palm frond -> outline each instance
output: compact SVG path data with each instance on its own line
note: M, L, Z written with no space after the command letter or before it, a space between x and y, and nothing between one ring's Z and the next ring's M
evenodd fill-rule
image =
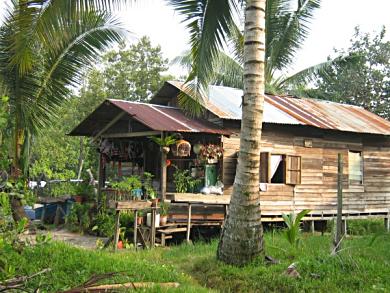
M284 88L296 86L310 83L315 81L318 77L320 75L324 77L329 76L335 66L336 67L342 66L348 63L352 63L356 62L360 60L361 56L354 54L349 54L351 55L339 56L333 59L328 59L327 61L311 66L300 71L282 80L279 84L279 86Z
M295 54L309 34L309 25L314 13L320 6L320 0L297 0L296 10L291 7L291 1L275 0L269 0L267 3L267 14L268 18L266 24L267 37L266 42L266 60L267 64L266 75L266 80L269 81L271 80L275 71L284 69L293 63Z
M69 18L73 17L78 14L88 11L101 12L105 12L121 8L122 6L136 0L74 0L70 1L52 0L31 0L19 1L13 0L12 5L8 7L7 11L5 24L13 29L13 41L10 49L13 53L10 62L9 66L16 67L21 75L26 73L32 69L34 57L33 45L38 38L44 46L49 48L55 44L52 39L45 38L45 36L50 36L58 28L57 21L54 16L61 14L67 14Z
M226 42L228 33L230 28L234 23L233 16L233 11L237 11L238 7L236 2L232 0L168 0L169 4L180 14L184 16L184 21L190 33L191 56L192 62L191 71L186 82L192 82L188 90L194 92L193 98L201 99L201 88L206 89L212 75L212 67L214 62L218 55L218 51L223 48L223 46ZM182 106L186 105L186 99L184 94L182 97Z

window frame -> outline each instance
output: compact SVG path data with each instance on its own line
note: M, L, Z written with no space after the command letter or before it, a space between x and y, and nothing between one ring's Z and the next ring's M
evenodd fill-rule
M260 158L259 179L259 183L263 183L279 185L283 184L284 185L297 185L301 184L302 178L302 156L298 155L292 155L279 153L265 152L260 152ZM282 156L282 161L284 165L283 172L283 182L281 183L273 183L271 182L272 178L270 177L271 171L271 167L270 163L272 155L278 156ZM299 158L299 168L297 169L288 169L288 168L287 164L290 157L294 157ZM261 173L262 167L261 160L262 156L264 156L267 155L267 165L266 169L268 174L264 177L263 177ZM291 172L295 172L299 173L298 179L297 182L289 182L288 178L288 174L289 170ZM267 178L266 179L265 182L262 182L262 178Z
M351 149L349 150L348 151L348 185L353 186L363 186L364 184L364 160L363 151L361 150ZM361 178L360 182L357 182L357 180L354 180L350 178L351 174L350 160L350 153L359 153L360 155L360 164Z

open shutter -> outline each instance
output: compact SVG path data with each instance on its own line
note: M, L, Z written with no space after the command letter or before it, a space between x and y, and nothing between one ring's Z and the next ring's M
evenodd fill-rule
M259 169L260 175L260 183L267 183L270 181L269 174L270 174L269 169L270 163L269 165L270 157L270 153L266 152L261 152L260 155L260 171Z
M295 156L287 155L286 158L286 184L295 185L300 184L301 182L301 157L299 156Z

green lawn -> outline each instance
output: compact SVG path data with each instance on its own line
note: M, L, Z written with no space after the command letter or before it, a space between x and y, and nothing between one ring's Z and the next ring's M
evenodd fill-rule
M242 268L228 266L216 261L215 256L217 241L213 241L211 244L201 243L136 252L127 249L116 254L106 251L91 251L75 248L63 243L55 242L27 248L21 253L8 256L20 274L28 274L47 267L53 268L51 272L28 283L29 288L41 287L41 292L55 292L81 284L94 274L99 273L118 271L126 273L127 277L117 277L109 282L125 281L179 282L182 286L172 292L208 292L212 291L233 292L365 292L390 292L390 234L382 234L376 238L372 236L350 236L343 244L343 249L339 256L330 257L330 237L326 236L304 234L301 248L297 250L292 249L280 233L266 233L266 254L281 260L279 265L266 265L260 260ZM286 276L282 273L294 261L302 278L294 279Z

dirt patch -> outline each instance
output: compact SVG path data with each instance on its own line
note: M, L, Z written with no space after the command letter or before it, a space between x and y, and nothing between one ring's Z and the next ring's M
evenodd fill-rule
M32 235L24 235L23 238L27 239L34 242L37 235L42 235L50 234L53 240L65 242L79 247L90 249L95 249L97 241L100 240L106 243L107 238L88 235L83 235L76 233L71 232L65 229L59 229L57 230L37 231L36 235Z

